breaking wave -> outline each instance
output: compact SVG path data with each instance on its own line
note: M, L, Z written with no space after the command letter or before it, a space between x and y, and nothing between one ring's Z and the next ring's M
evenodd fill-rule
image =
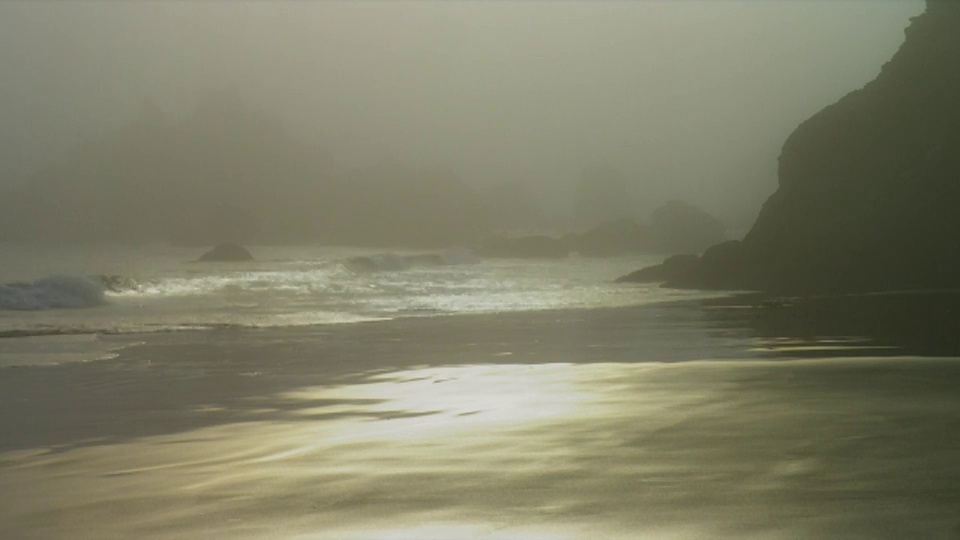
M314 293L319 291L342 292L346 288L358 285L357 279L366 280L368 275L383 272L397 272L418 268L443 267L478 263L480 259L468 249L452 249L441 252L416 254L386 253L358 256L321 262L307 268L276 270L246 270L220 274L170 277L139 280L120 275L100 275L91 277L100 284L107 297L128 297L189 296L206 295L229 290L254 292L259 291L284 291Z
M142 289L142 285L134 279L119 275L99 275L93 276L101 285L106 292L119 293L134 291L138 291Z
M388 253L353 257L344 261L344 266L348 269L355 272L398 271L416 267L443 266L451 265L470 264L479 262L479 258L469 249L451 249L443 252L406 255Z
M85 276L53 275L31 282L17 282L0 285L0 310L16 310L20 311L62 308L85 308L99 305L105 302L104 286L99 279Z

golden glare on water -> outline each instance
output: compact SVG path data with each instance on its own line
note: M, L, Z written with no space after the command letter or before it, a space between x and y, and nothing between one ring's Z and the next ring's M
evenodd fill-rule
M306 418L327 417L329 421L296 426L285 434L283 449L254 458L251 463L279 462L303 465L302 475L354 474L372 484L367 495L377 501L377 510L338 529L332 537L350 539L428 539L469 538L558 540L584 537L588 532L569 522L583 504L576 495L551 493L552 489L568 490L578 482L592 482L581 477L582 457L569 441L576 437L581 450L616 442L611 424L638 413L649 414L648 427L661 425L655 414L692 396L680 393L670 400L660 391L646 397L636 392L637 374L663 369L664 365L574 364L496 364L418 368L395 372L372 374L361 383L309 388L283 394L284 400L306 404L295 413ZM391 506L417 505L421 506L388 518L385 527L357 527L358 523L375 522L389 515ZM607 473L643 469L645 465L606 463ZM537 517L530 521L510 516L516 507L529 507ZM622 409L625 396L633 402L633 411ZM588 424L599 428L595 434L582 433ZM508 506L491 514L490 509L509 500ZM303 538L327 538L323 533L312 533Z
M326 402L367 402L363 407L365 413L379 417L379 422L343 422L327 441L339 441L372 439L397 440L437 437L463 436L461 432L485 429L502 429L533 422L574 416L579 408L593 397L578 381L580 373L569 365L546 364L542 365L492 365L425 368L371 376L368 383L309 389L285 394L287 399ZM311 408L303 408L299 413L306 416L331 412L327 407Z

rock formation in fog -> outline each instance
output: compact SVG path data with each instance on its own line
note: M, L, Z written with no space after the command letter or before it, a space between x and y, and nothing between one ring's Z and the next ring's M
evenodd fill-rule
M946 0L928 0L926 12L911 21L904 43L876 79L814 115L798 127L784 144L779 160L779 189L767 202L751 231L742 242L726 242L708 250L694 268L667 277L667 286L760 289L785 292L823 292L955 287L960 283L960 141L960 5Z
M64 162L52 165L18 190L0 194L0 240L67 242L111 241L118 242L169 242L188 245L208 245L230 240L248 243L332 243L362 245L433 247L465 243L479 238L487 229L487 210L482 200L451 174L386 163L361 171L333 174L322 151L292 138L274 118L245 106L235 92L212 92L201 98L192 114L173 122L147 101L139 120L126 127L86 141Z
M497 235L488 237L474 248L478 254L488 257L527 258L551 258L564 257L573 252L585 257L609 257L640 253L697 254L715 242L724 238L724 226L720 221L704 211L688 203L672 200L654 212L653 218L649 224L626 218L604 221L582 233L569 233L558 239L542 235L524 236Z
M255 260L250 252L242 246L235 244L228 243L226 244L219 244L199 257L198 262L238 262Z
M615 281L623 283L627 282L640 283L661 282L671 279L681 279L689 272L696 271L700 259L697 255L691 254L669 256L663 263L657 265L646 267L619 278Z

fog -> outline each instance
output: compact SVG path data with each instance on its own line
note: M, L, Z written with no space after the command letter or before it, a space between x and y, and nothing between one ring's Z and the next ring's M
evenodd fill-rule
M873 78L902 41L908 19L924 10L922 1L774 2L699 2L213 2L3 2L0 6L0 188L41 182L42 172L65 160L80 143L137 121L145 102L155 104L167 119L183 119L210 91L234 91L246 105L283 125L286 135L312 148L330 172L398 164L409 170L441 171L480 191L507 183L525 186L547 215L569 215L583 171L605 167L624 179L640 216L675 198L689 201L720 217L734 231L746 229L776 184L776 157L785 138L803 119Z

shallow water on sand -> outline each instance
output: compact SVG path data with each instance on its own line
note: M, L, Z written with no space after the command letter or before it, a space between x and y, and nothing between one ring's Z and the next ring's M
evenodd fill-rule
M960 526L960 359L893 355L844 357L822 352L814 360L793 354L817 341L761 337L723 322L697 304L629 309L405 320L307 330L238 330L149 336L146 345L124 349L114 361L5 370L0 382L4 440L0 441L0 536L7 538L516 538L958 538Z

